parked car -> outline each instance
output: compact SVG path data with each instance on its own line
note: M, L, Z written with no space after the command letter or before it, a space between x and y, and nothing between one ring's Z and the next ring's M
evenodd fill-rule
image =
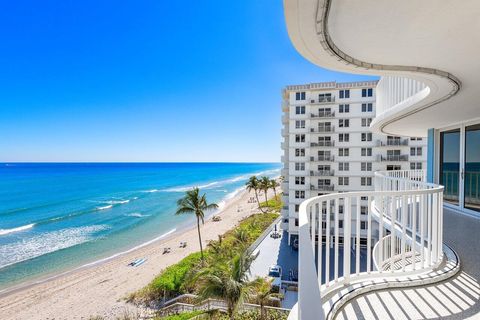
M272 265L269 269L268 276L272 278L273 278L272 285L272 291L276 292L280 292L281 287L282 269L279 265Z

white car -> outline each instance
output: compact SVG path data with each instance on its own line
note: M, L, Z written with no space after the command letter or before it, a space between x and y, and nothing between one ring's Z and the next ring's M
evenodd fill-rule
M278 265L274 265L269 268L268 276L272 278L273 278L272 285L272 290L279 293L281 286L282 268Z

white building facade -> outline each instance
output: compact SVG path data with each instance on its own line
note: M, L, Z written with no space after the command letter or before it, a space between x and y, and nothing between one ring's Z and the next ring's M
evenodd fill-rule
M283 155L283 198L284 206L282 210L284 230L288 230L290 242L298 237L298 214L300 204L306 199L315 196L338 192L373 190L374 172L390 170L420 170L426 167L426 139L383 135L371 132L370 125L376 114L376 91L377 81L365 81L344 83L329 82L287 86L283 91L282 118L283 125L282 134L284 139L282 143ZM365 230L367 221L364 214L367 204L365 199L361 206L360 230ZM366 244L366 239L362 233L360 241ZM340 220L340 232L343 232L343 220ZM341 235L339 240L343 242Z

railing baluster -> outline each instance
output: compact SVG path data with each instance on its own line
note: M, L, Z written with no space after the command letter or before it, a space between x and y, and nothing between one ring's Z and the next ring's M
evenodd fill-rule
M428 193L427 198L427 244L428 242L427 249L427 265L430 266L431 264L431 259L432 231L432 203L432 195Z
M421 248L421 267L424 268L425 266L425 206L426 198L424 194L422 194L420 200L420 232L421 242L420 240L421 245L420 250Z
M347 195L344 199L344 217L343 221L344 221L343 225L344 235L343 248L344 252L343 263L344 267L343 270L344 280L348 283L350 276L350 250L351 228L351 208L350 199Z
M314 206L310 206L309 209L310 226L311 234L311 239L313 253L315 254L315 226L314 222L315 218L314 219L315 213L313 210Z
M441 192L440 191L438 195L439 203L439 219L440 223L438 228L439 232L439 242L438 240L439 246L439 254L441 257L443 250L443 196Z
M331 207L331 200L327 200L326 217L326 243L325 250L326 248L325 262L326 260L325 267L325 282L327 288L329 286L330 278L330 233L331 235L330 225L331 215L330 217Z
M367 217L368 221L367 232L367 272L370 273L371 271L371 233L372 229L371 216L371 212L372 196L368 196L368 200Z
M396 245L395 228L396 208L396 196L392 196L391 201L390 207L391 207L390 213L391 213L390 217L391 221L391 243L390 266L390 270L393 274L394 270L394 261L393 257L395 256L395 243Z
M381 207L379 223L379 250L380 254L379 265L381 266L383 263L384 258L383 239L383 220L385 211L387 210L385 202L385 197L381 195L380 198L380 207ZM383 272L383 268L379 268L379 272Z
M405 195L402 195L402 205L401 212L402 218L401 216L402 229L401 250L402 265L402 269L403 273L405 271L406 263L406 228L408 217L408 208L407 199Z
M334 245L334 278L335 284L338 280L338 272L339 244L339 198L337 198L335 202L334 223L334 232L335 236Z
M321 286L322 272L322 242L323 230L322 226L323 206L323 201L321 201L318 205L319 209L318 226L318 231L317 252L317 260L318 272L317 270L319 287Z
M355 272L356 270L356 275L358 275L360 271L360 235L361 231L360 229L361 209L361 197L357 196L356 201L357 205L356 220L356 229L355 227L356 233L356 248L355 253L356 263Z
M411 199L412 199L411 203L412 203L412 243L413 247L412 248L413 266L413 270L416 270L416 256L417 250L416 252L417 244L417 221L416 217L417 213L417 195L412 195Z

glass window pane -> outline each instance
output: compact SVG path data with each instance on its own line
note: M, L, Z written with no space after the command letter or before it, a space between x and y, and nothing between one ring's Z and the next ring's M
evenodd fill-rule
M460 130L452 130L454 131L441 132L440 137L440 184L444 185L444 201L458 205L459 201L460 153Z
M473 210L480 211L479 183L480 181L480 124L477 125L466 127L465 136L465 162L464 185L464 197L465 207Z

